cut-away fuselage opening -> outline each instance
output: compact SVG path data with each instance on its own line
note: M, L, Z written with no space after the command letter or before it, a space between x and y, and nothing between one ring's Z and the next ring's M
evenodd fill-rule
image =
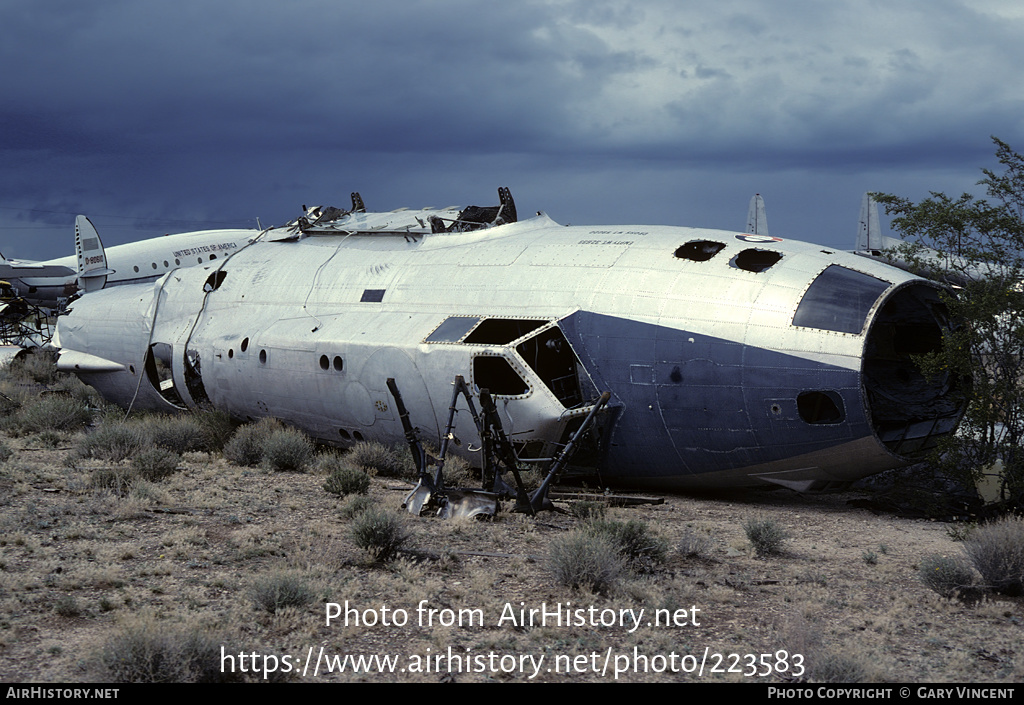
M897 290L886 299L871 325L866 339L862 372L863 386L869 417L876 436L893 453L914 460L921 459L936 446L940 438L954 432L966 404L966 389L969 383L948 372L929 376L923 374L914 357L941 350L943 332L951 327L946 307L936 286L918 283Z

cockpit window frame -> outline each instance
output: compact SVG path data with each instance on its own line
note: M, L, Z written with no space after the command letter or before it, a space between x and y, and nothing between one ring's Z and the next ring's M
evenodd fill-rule
M871 313L886 292L893 286L893 282L885 280L871 274L838 264L830 264L813 279L801 297L790 323L795 327L853 335L864 335Z

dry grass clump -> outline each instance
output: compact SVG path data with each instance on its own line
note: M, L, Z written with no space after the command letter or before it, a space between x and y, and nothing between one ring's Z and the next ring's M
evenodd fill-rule
M276 572L265 576L260 579L252 586L251 595L256 606L267 613L275 614L286 607L302 607L312 603L317 597L306 581L299 576L289 572Z
M864 658L859 655L826 650L814 655L809 664L809 675L814 682L833 683L863 683L869 681L868 666Z
M342 508L340 512L341 518L350 519L354 518L360 514L373 507L377 504L375 500L365 495L357 495L350 498Z
M130 492L138 477L134 469L124 466L116 466L105 468L98 468L91 471L88 484L91 489L107 490L121 497L125 496Z
M572 515L580 520L604 519L607 511L607 503L599 501L578 501L571 504L569 510Z
M975 529L964 542L964 549L971 562L981 575L985 584L997 592L1011 596L1020 596L1024 590L1024 519L1012 516L1006 516L997 521L986 524Z
M368 508L354 516L350 530L350 534L356 546L365 551L377 562L386 562L395 557L410 537L401 517L393 512L377 508Z
M711 554L713 546L713 542L707 533L687 528L685 528L677 544L677 551L685 558L707 558Z
M624 562L619 547L609 535L584 529L577 529L551 539L547 557L547 563L558 584L575 589L582 589L605 595L614 588L624 568Z
M183 682L202 683L227 682L243 680L241 674L221 671L221 648L226 640L196 628L170 626L149 616L142 616L125 623L103 646L94 659L100 676L107 682L128 683L179 683Z
M785 551L785 543L789 535L779 522L773 519L754 517L744 522L743 527L748 539L753 547L757 556L766 557L773 555L782 555Z

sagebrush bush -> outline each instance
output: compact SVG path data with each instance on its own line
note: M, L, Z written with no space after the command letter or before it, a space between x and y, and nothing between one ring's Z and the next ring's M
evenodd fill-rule
M16 430L22 433L36 433L44 431L56 431L65 432L76 431L87 425L91 419L91 413L87 407L77 399L61 394L50 394L39 398L22 406L15 414L13 424Z
M229 416L223 412L213 411L201 411L175 415L154 415L141 418L140 423L153 444L179 454L201 451L210 452L221 450L232 434L233 428Z
M965 560L959 557L951 557L935 555L930 555L923 558L919 565L919 575L922 581L926 586L945 598L955 598L965 601L973 601L979 596L981 591L976 582L976 577L970 566Z
M343 464L331 471L323 485L324 491L344 497L351 494L367 494L371 483L370 479L366 472L361 469L351 467Z
M751 518L742 524L747 537L754 549L757 556L762 557L773 555L779 555L785 552L785 543L788 537L787 533L780 523L773 519L763 518Z
M964 542L964 551L974 567L981 574L984 584L995 591L1011 596L1018 596L1024 593L1024 518L1007 516L996 521L977 527Z
M221 670L221 648L225 643L225 638L206 633L196 628L179 627L162 624L151 618L141 618L127 624L106 641L96 658L101 678L107 682L130 683L206 683L239 681L244 679L240 671L233 672L229 669ZM236 650L229 647L225 649L230 653Z
M266 439L273 433L284 428L280 422L272 418L263 418L255 423L240 426L223 448L223 455L231 463L241 466L254 467L261 464L263 457L263 450Z
M355 516L350 527L350 534L356 546L365 551L376 561L387 561L394 557L409 539L409 535L405 528L402 518L392 512L377 508L369 508Z
M77 440L74 447L74 452L78 457L99 459L117 462L131 457L147 446L147 438L144 432L137 425L118 422L108 422L101 425Z
M606 594L613 589L624 567L620 549L607 535L578 528L551 540L548 551L547 564L557 582L566 587L589 590L596 593Z
M312 443L306 435L296 429L288 428L282 428L271 433L264 441L263 448L262 466L273 471L302 471L309 467L314 457L314 448Z
M668 545L666 541L651 531L644 522L633 519L626 522L603 520L590 520L583 530L606 537L616 548L628 566L636 570L648 570L664 562L668 552Z
M176 472L181 459L179 455L161 447L151 447L141 451L131 459L131 466L138 476L148 481L155 482L162 480Z
M417 469L412 467L411 457L407 451L405 452L378 442L361 442L355 444L349 451L348 460L352 465L364 467L376 471L380 476L391 477L411 477L416 475Z
M301 607L310 604L316 599L316 595L307 582L299 576L289 572L277 572L265 576L257 581L252 587L251 592L252 598L257 607L269 613L273 614L287 607Z
M66 594L61 596L54 602L54 611L60 616L69 618L81 615L83 611L76 599L73 595Z
M63 375L57 370L56 361L54 353L36 348L24 353L10 363L7 370L8 376L14 379L48 385L58 381Z

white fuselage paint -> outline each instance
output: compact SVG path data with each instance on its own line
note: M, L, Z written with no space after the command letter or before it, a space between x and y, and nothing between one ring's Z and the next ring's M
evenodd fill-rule
M275 416L324 441L345 445L361 438L399 442L404 435L385 381L394 378L425 441L436 441L446 419L454 375L463 375L471 387L494 386L477 357L503 357L526 385L522 393L497 394L499 413L512 439L549 454L574 419L584 415L600 391L613 392L598 469L607 479L640 486L671 487L810 483L852 480L905 462L875 437L859 381L867 333L884 302L901 289L924 284L923 280L883 264L809 244L721 231L659 226L564 227L545 217L464 233L430 233L417 225L424 217L413 210L405 220L390 218L387 232L352 233L353 226L284 242L288 232L270 230L262 240L203 266L170 271L154 283L86 293L57 325L62 364L119 405L159 409L211 405L241 419ZM432 332L450 317L541 320L563 329L577 355L581 403L565 405L516 346L538 333L499 343L429 342ZM793 325L794 312L813 281L833 264L880 279L889 286L867 312L863 329L853 334ZM845 416L841 422L810 426L797 414L797 394L818 387L837 390ZM170 365L176 397L169 402L145 372L150 348ZM782 258L762 272L746 271L731 264L741 251L772 251ZM700 239L724 245L708 262L677 256L677 247ZM464 449L480 442L467 414L455 429ZM199 359L198 375L187 362Z

